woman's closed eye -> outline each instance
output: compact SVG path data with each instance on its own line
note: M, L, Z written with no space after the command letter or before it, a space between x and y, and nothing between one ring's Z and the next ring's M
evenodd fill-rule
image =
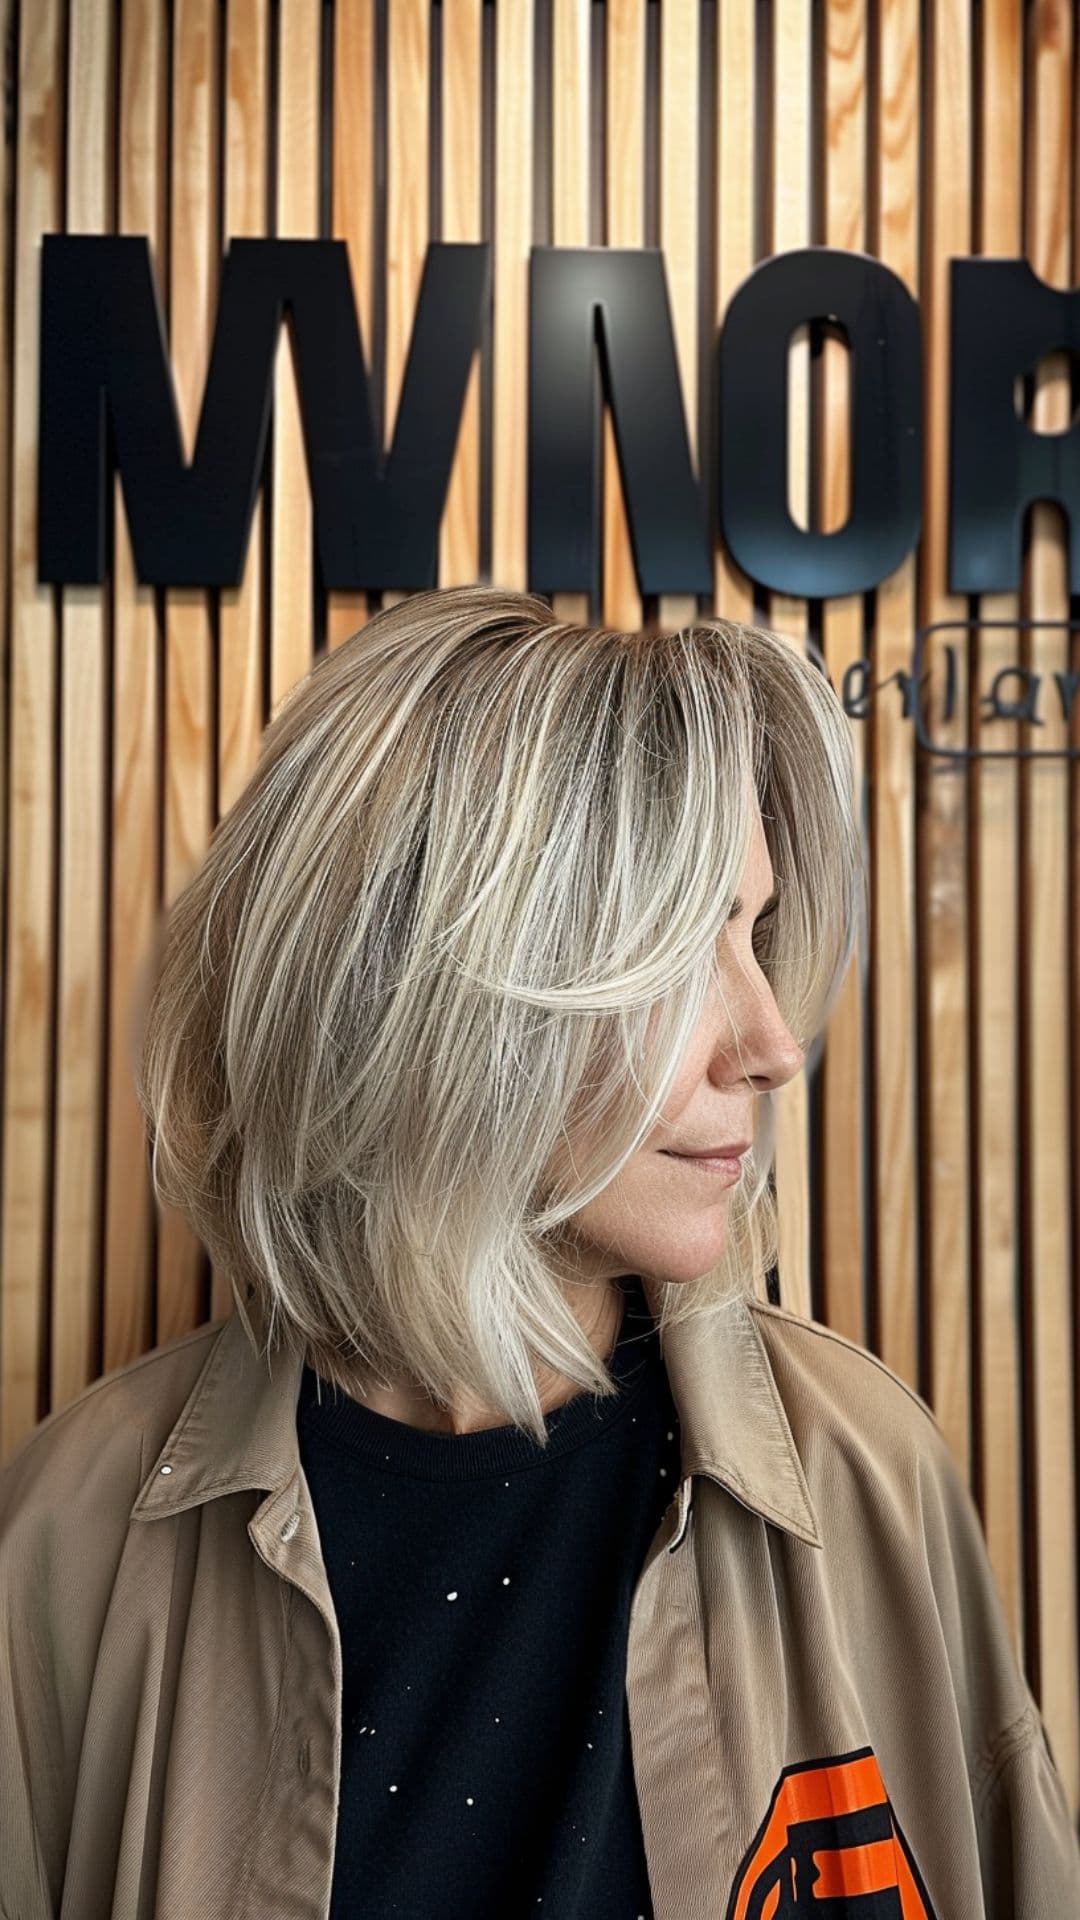
M776 892L766 901L755 920L751 935L751 945L755 958L759 959L767 949L779 901ZM744 911L744 902L735 898L729 912L727 925L741 916Z
M776 915L776 904L775 900L761 912L755 921L752 939L753 950L757 958L767 951Z

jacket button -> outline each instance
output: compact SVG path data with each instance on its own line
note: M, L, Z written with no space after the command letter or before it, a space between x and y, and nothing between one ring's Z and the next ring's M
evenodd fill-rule
M281 1529L281 1537L283 1541L289 1541L299 1526L299 1514L295 1510L288 1518Z

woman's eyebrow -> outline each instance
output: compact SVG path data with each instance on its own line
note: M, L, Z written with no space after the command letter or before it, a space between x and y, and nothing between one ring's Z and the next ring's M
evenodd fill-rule
M779 892L775 889L765 901L759 911L759 917L777 905L779 900ZM728 918L733 919L739 916L744 911L744 903L741 898L736 897L732 902Z

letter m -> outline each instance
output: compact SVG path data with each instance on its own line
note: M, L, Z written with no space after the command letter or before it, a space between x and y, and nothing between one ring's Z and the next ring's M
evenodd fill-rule
M153 585L227 587L239 584L262 470L272 399L272 376L279 329L289 310L319 563L327 589L422 588L436 585L438 536L471 361L480 343L488 264L487 245L431 243L428 248L391 452L384 459L375 444L368 380L344 241L234 239L223 261L217 322L192 463L185 458L162 312L145 237L49 235L42 242L38 572L42 583L99 583L111 569L111 467L119 470L138 579Z

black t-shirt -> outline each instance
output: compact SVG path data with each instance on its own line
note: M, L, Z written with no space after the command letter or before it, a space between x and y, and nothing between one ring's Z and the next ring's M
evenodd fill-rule
M458 1436L417 1429L368 1409L303 1369L297 1435L342 1638L342 1767L333 1874L333 1920L653 1920L625 1709L626 1652L630 1601L649 1545L678 1486L680 1434L653 1319L637 1276L620 1282L627 1296L619 1338L608 1362L620 1393L605 1401L582 1391L547 1416L547 1450L512 1425Z

